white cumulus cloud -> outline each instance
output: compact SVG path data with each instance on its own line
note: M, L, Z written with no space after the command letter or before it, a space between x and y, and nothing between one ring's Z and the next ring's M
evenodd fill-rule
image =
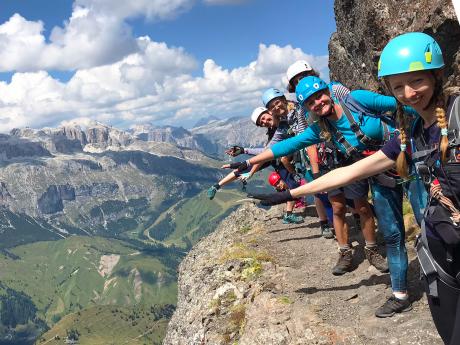
M10 82L0 82L0 131L4 132L16 127L34 127L53 126L77 119L88 121L96 120L120 126L129 127L136 123L151 122L157 124L188 125L203 116L215 115L221 117L250 114L252 108L261 104L260 98L264 89L274 86L282 89L286 86L285 71L289 65L298 59L306 59L327 79L327 56L314 56L290 45L283 46L260 44L257 58L247 65L229 69L219 65L218 61L208 59L200 66L195 58L182 48L169 46L164 42L156 42L149 37L134 37L126 19L140 16L156 21L174 17L194 5L197 0L75 0L71 16L62 25L53 27L47 40L44 35L44 24L40 21L30 21L18 14L12 16L0 26L0 71L16 71ZM53 78L47 71L74 71L73 77L65 83ZM202 0L208 5L231 4L235 5L247 0ZM200 67L202 72L197 76Z
M252 108L261 105L261 95L265 88L272 87L285 88L285 72L288 66L298 59L307 59L317 69L327 74L327 56L316 57L305 53L300 49L289 46L281 47L274 45L260 45L257 59L245 66L228 70L209 58L202 66L202 76L195 77L190 73L197 68L197 62L181 48L169 47L164 43L152 41L149 37L140 37L136 42L139 50L114 63L92 68L80 69L66 84L54 79L45 71L30 73L15 73L10 83L0 82L0 131L4 132L16 127L28 126L33 127L54 126L76 118L106 122L116 126L129 127L136 123L170 124L178 126L188 124L203 116L214 115L221 117L250 114Z

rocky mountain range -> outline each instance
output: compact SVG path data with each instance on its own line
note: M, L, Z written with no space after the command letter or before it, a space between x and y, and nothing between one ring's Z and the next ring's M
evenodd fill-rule
M216 146L202 135L196 136L181 128L156 129L150 126L126 131L97 123L84 128L76 125L39 129L14 129L8 134L0 135L0 263L2 268L0 291L0 312L8 307L16 310L6 319L0 316L0 342L32 344L37 336L52 327L48 341L65 336L67 322L65 316L70 313L82 311L86 318L98 318L93 306L123 305L123 313L138 320L140 311L157 303L159 310L172 310L176 297L176 268L185 250L213 228L213 223L224 217L231 203L206 204L209 200L203 199L198 210L189 217L184 209L183 221L162 213L173 207L178 210L190 199L200 196L202 191L221 177L220 162L199 150ZM145 324L151 320L161 320L161 327L150 336L158 343L163 337L167 320L144 310L142 314ZM102 274L93 268L110 263L112 274ZM108 308L105 317L109 323L118 318L114 308ZM96 331L85 326L79 333L87 332L89 338ZM133 338L146 330L138 327L132 334ZM97 331L110 340L110 335L102 328ZM193 225L193 229L187 232L182 223ZM205 209L213 205L213 212L208 216ZM177 236L166 244L169 235Z
M246 147L260 147L266 145L266 132L263 128L257 127L247 118L236 117L224 120L213 117L198 121L194 128L187 130L181 127L163 126L165 127L155 127L151 125L144 125L136 126L130 131L137 139L156 142L164 142L204 152L210 155L222 157L225 149L232 145L238 145Z
M13 129L9 135L0 135L0 198L1 206L7 211L45 221L47 225L46 230L61 236L71 233L101 233L125 231L142 223L140 215L146 215L144 221L155 218L161 211L176 200L194 195L207 185L219 178L220 172L214 168L218 163L207 155L195 149L191 141L183 141L183 147L168 143L166 138L151 131L148 137L143 137L139 131L128 132L97 123L84 129L76 125L37 130L29 129ZM173 131L179 139L181 129L177 129Z

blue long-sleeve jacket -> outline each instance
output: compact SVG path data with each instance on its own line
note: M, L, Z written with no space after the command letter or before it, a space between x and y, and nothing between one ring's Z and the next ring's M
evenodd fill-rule
M285 156L297 151L305 147L324 141L320 134L320 127L315 122L302 133L296 136L282 141L272 146L271 149L275 158ZM365 108L371 110L377 114L396 111L397 105L396 101L394 97L386 96L366 90L355 90L349 94ZM382 119L376 116L363 116L361 119L358 113L351 111L352 115L364 134L371 138L379 141L383 141L383 134ZM340 119L336 121L329 120L332 126L335 126L344 136L349 143L360 151L367 149L356 137L355 133L351 129L350 124L344 112ZM335 146L341 151L345 153L346 149L332 136L332 140ZM408 107L404 107L404 111L412 115L418 115L413 108ZM394 130L392 126L388 126L390 131Z

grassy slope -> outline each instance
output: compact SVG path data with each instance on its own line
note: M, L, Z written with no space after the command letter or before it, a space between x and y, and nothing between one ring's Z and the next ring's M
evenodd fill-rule
M168 235L163 242L167 244L174 244L183 247L187 245L184 241L185 236L192 244L213 230L222 219L226 217L231 210L239 205L234 201L244 198L244 194L235 189L223 189L218 192L212 201L208 200L205 191L192 198L181 200L161 215L153 225L145 231L155 238L154 232L160 230L160 227L165 226L164 221L168 214L171 218L170 224L166 225L170 230Z
M153 344L160 344L166 332L167 320L160 320L156 321L154 316L148 308L128 308L113 306L97 306L67 315L57 324L53 328L43 335L37 340L36 344L45 344L52 345L63 344L67 330L73 329L79 331L79 345L106 345L115 344L119 345L124 344L134 345ZM59 336L59 340L54 337Z
M106 304L116 304L130 306L137 304L152 304L175 303L177 288L175 270L167 268L152 256L136 252L117 240L94 237L72 237L65 240L49 242L40 242L17 247L11 250L13 254L19 256L20 260L13 260L4 256L0 256L0 279L6 286L23 292L30 296L44 318L49 323L61 316L88 306ZM110 275L103 277L98 273L101 256L113 254L120 255L120 259ZM138 270L142 279L141 296L136 296L134 268Z

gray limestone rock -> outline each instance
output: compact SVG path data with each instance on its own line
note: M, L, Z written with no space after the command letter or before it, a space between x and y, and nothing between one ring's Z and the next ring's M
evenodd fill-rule
M441 345L442 341L436 333L418 277L418 265L412 246L408 244L410 257L409 286L414 308L411 312L399 314L391 318L379 319L374 316L374 310L382 304L390 293L388 275L369 270L369 265L362 254L363 249L358 243L355 248L356 266L355 270L340 277L333 276L330 271L336 260L336 242L321 237L316 218L307 216L303 225L283 225L279 218L281 209L274 207L267 212L246 203L222 222L215 232L204 238L191 250L179 267L179 288L177 308L169 324L163 345L240 344L300 345L313 344L336 345L378 345L387 344L410 345ZM360 234L353 234L351 239L354 243ZM268 225L267 218L273 219L273 223Z

